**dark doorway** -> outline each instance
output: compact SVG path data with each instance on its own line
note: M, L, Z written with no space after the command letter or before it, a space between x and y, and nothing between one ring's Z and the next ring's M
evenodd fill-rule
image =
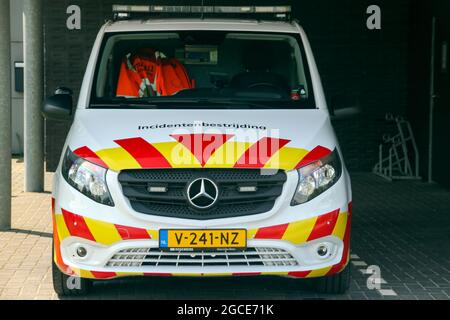
M411 120L419 147L420 155L420 175L428 182L431 168L431 180L450 188L450 171L446 169L450 153L450 85L448 65L445 69L445 56L448 61L449 50L443 49L443 43L450 43L450 0L434 0L425 2L417 0L411 0L410 7L409 72L409 87L407 117ZM433 132L432 160L430 163L430 102L431 58L432 50L434 61L434 91ZM432 27L433 16L436 20L434 37L434 51L432 47Z
M442 18L436 18L434 59L435 71L434 75L435 85L435 90L434 127L433 131L434 139L432 168L432 180L450 187L450 170L447 170L450 153L450 83L448 65L448 53L449 35L444 22Z

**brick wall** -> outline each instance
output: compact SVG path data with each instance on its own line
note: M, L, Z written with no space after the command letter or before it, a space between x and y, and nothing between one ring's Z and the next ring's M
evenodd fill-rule
M353 171L370 171L377 159L377 147L382 135L388 128L382 120L386 111L402 115L406 113L408 81L408 35L409 11L408 0L380 1L321 0L320 4L316 1L276 1L255 1L261 4L285 3L292 2L295 13L308 33L316 57L329 101L335 95L351 95L359 98L362 113L354 119L336 122L335 127L341 143L348 167ZM45 14L46 80L46 91L49 96L59 84L73 88L77 96L93 42L100 26L111 16L110 11L112 3L148 3L148 1L132 0L105 0L47 0ZM57 164L69 125L50 121L46 125L46 140L47 170L54 170ZM369 31L366 27L366 8L372 4L378 4L382 7L383 21L383 29L379 31ZM78 4L82 9L82 31L67 31L66 26L66 7L72 4ZM165 3L175 4L196 1L165 1ZM229 1L225 4L249 3L249 1Z

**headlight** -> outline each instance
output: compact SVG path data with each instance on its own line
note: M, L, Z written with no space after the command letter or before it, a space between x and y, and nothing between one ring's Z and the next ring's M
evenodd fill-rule
M65 155L62 166L62 174L65 179L70 185L89 198L99 203L110 206L114 206L114 204L108 189L106 182L106 175L107 169L94 164L81 158L76 155L68 148Z
M333 186L339 179L342 173L342 166L338 152L336 149L333 153L317 161L311 163L299 169L298 168L299 178L299 182L294 196L291 203L292 206L303 204L313 199Z

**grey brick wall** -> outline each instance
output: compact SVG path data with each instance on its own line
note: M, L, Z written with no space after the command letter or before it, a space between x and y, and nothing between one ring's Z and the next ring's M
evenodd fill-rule
M390 1L386 0L372 1L331 0L313 1L280 1L254 1L258 3L292 3L297 17L308 33L314 50L328 98L338 94L358 96L363 113L354 119L337 122L335 128L341 143L348 167L353 171L369 171L377 160L377 147L382 135L388 129L382 120L386 112L405 114L408 101L407 97L408 83L408 50L409 0ZM73 88L77 96L92 45L99 28L111 15L110 11L112 3L148 3L148 1L132 0L105 0L47 0L45 15L46 81L46 93L50 95L57 86L62 85ZM46 125L46 140L47 170L55 170L69 126L70 125L48 121ZM383 29L379 31L369 31L366 27L366 8L373 3L381 5L383 17ZM82 9L82 31L67 31L66 26L66 8L72 4L78 4ZM227 4L236 3L251 3L248 1L226 1ZM196 1L163 1L170 4Z

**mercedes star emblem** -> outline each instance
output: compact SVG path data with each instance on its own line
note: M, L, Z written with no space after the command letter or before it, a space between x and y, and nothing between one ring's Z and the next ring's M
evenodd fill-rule
M205 178L200 178L191 182L187 188L187 197L189 202L194 208L201 209L207 209L213 206L217 202L219 194L217 185L209 179Z

